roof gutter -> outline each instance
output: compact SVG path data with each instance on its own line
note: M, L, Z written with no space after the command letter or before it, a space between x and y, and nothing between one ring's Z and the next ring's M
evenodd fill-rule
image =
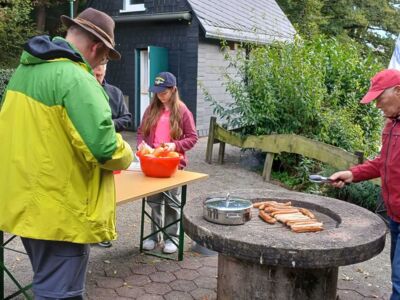
M114 16L112 17L116 23L121 23L142 22L166 21L178 21L185 20L190 22L192 18L192 14L188 11L184 11L182 12L166 13L154 14L130 15Z

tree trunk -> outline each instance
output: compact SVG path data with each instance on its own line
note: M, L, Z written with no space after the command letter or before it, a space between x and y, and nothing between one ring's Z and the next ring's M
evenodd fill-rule
M46 9L45 5L40 5L37 7L36 20L37 25L37 29L39 32L43 32L45 31L46 17Z

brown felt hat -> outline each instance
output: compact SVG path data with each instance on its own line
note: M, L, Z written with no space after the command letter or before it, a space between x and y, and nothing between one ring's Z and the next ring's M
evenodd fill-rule
M114 49L115 45L114 36L114 32L115 24L113 20L110 16L105 13L92 8L88 8L83 11L75 18L73 19L65 15L61 15L61 22L68 28L72 25L76 25L93 35L106 45L110 50L110 59L115 60L119 60L121 57L120 53Z

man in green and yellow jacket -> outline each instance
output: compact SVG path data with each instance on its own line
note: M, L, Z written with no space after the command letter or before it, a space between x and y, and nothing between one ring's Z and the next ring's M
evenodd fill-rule
M93 75L92 69L108 59L119 59L120 55L114 48L114 22L109 16L89 7L74 20L62 15L62 22L69 27L66 38L55 38L51 40L46 36L34 37L26 44L18 66L8 85L0 104L0 230L20 236L31 260L34 271L33 288L35 299L82 299L89 248L88 244L115 239L116 204L113 171L127 168L132 160L132 149L115 131L106 93ZM77 263L68 261L68 257L86 257ZM53 260L51 256L67 258L62 262Z

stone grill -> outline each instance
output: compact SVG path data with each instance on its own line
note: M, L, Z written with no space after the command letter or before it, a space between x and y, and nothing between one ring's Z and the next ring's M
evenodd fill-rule
M184 214L184 231L194 240L201 245L218 252L218 299L336 299L338 267L368 260L382 251L385 243L386 226L380 217L358 206L335 199L302 193L250 189L246 190L229 191L232 196L249 199L255 202L270 200L281 202L291 201L292 205L310 209L324 225L324 231L313 233L295 233L279 222L273 225L267 224L258 217L258 210L253 208L253 218L243 225L233 226L220 225L208 222L203 218L203 201L208 197L223 196L227 191L216 194L209 194L192 199L186 204Z

